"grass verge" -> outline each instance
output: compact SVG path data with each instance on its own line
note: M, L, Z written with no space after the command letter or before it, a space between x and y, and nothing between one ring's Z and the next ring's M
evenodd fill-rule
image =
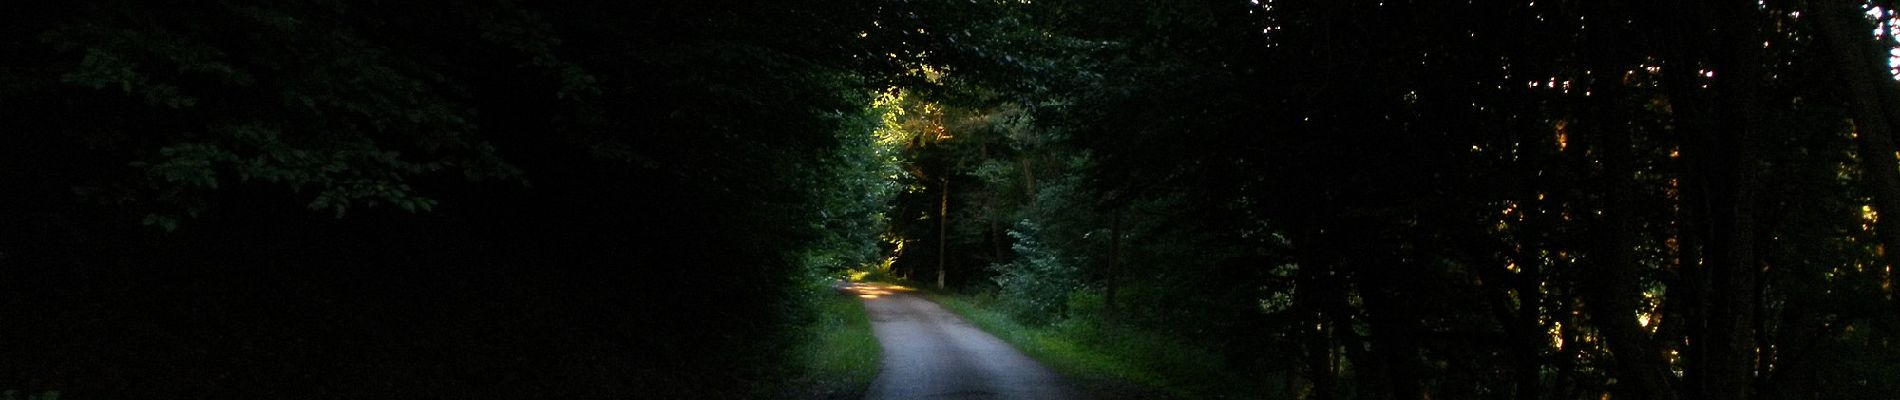
M1244 379L1224 370L1219 355L1159 335L1124 329L1105 328L1085 319L1071 319L1044 326L1033 326L1019 323L997 307L966 296L931 293L929 297L984 330L1011 344L1031 357L1073 380L1099 399L1198 398L1249 398Z
M859 399L877 373L881 349L870 328L870 322L861 301L855 296L837 295L821 301L818 321L812 326L808 341L795 354L803 368L803 373L792 381L790 390L784 397L790 399Z

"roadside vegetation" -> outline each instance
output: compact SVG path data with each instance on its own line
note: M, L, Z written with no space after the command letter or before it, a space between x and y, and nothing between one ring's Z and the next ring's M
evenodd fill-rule
M1031 357L1055 370L1100 399L1143 398L1244 398L1248 388L1259 384L1223 368L1219 355L1200 347L1158 334L1127 327L1106 326L1094 318L1069 318L1047 324L1027 323L1011 316L1006 305L989 292L974 295L931 293L928 297L963 317L983 330L997 336Z
M870 328L870 323L863 304L856 296L839 294L818 301L817 318L809 328L807 341L801 344L796 356L803 372L791 381L783 397L789 399L859 399L878 372L881 349Z

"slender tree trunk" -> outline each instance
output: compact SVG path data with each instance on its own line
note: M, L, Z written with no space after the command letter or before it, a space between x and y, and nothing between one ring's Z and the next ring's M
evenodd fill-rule
M1691 187L1683 184L1685 177L1678 174L1676 180L1676 191L1673 199L1675 226L1672 234L1675 242L1671 271L1673 275L1664 275L1664 284L1668 289L1667 296L1662 299L1661 310L1662 322L1652 337L1659 354L1681 354L1684 337L1689 335L1692 321L1698 320L1699 291L1693 289L1703 280L1697 279L1701 259L1699 247L1702 242L1697 233L1696 214L1690 211L1693 206L1691 198L1697 198ZM1688 380L1683 380L1681 387L1690 386ZM1669 361L1680 362L1679 358L1671 357Z
M1337 342L1336 346L1343 349L1347 368L1341 368L1342 371L1350 371L1356 386L1351 391L1361 398L1377 395L1376 388L1385 387L1390 378L1385 360L1367 349L1373 345L1370 338L1359 335L1354 326L1356 318L1365 316L1353 307L1348 300L1354 293L1353 289L1344 287L1343 278L1338 276L1331 276L1326 279L1332 295L1325 299L1327 307L1325 314L1330 327L1327 331L1332 334L1331 338ZM1339 272L1336 263L1330 272Z
M1510 374L1514 382L1514 398L1520 400L1538 400L1545 391L1542 384L1543 352L1548 335L1543 330L1539 322L1542 294L1534 285L1527 289L1519 282L1528 281L1508 270L1503 265L1492 268L1479 268L1480 279L1478 287L1503 331L1512 364ZM1511 306L1514 293L1517 300L1516 309ZM1510 254L1514 262L1521 257L1517 254ZM1530 268L1522 262L1516 262L1522 268ZM1536 276L1534 272L1524 271L1525 275Z
M1115 324L1119 322L1119 304L1117 296L1121 250L1122 223L1123 213L1120 208L1111 209L1110 246L1104 276L1104 297L1105 321L1110 324Z
M1710 154L1713 158L1710 222L1715 233L1710 244L1710 277L1713 290L1709 299L1709 324L1700 350L1708 354L1703 385L1697 398L1711 400L1743 400L1751 397L1755 335L1754 325L1760 270L1755 251L1756 163L1754 143L1761 116L1756 105L1763 77L1760 57L1762 38L1755 4L1747 2L1726 2L1715 10L1719 23L1718 52L1711 58L1715 73L1714 92L1720 95L1717 105L1723 117L1717 119L1718 130Z
M1003 235L1000 229L999 222L993 217L988 221L990 239L992 246L993 256L993 260L999 263L1005 261L1005 255L1003 249Z
M1426 378L1417 340L1419 332L1414 322L1418 315L1406 306L1407 299L1403 298L1400 280L1388 270L1357 274L1361 297L1365 306L1374 353L1384 361L1388 388L1393 398L1400 400L1420 400L1429 398L1425 390L1424 382ZM1394 270L1417 268L1421 266L1393 262ZM1360 271L1370 271L1361 265Z
M1472 272L1478 276L1474 285L1502 331L1509 367L1508 373L1512 381L1512 398L1520 400L1539 400L1551 391L1544 385L1543 375L1546 359L1543 355L1548 348L1549 337L1540 320L1544 300L1543 293L1537 286L1541 276L1530 257L1520 249L1530 243L1518 242L1516 247L1506 242L1491 251L1503 255L1503 259L1470 258L1467 264L1477 266ZM1464 239L1471 243L1482 243L1484 236ZM1527 210L1538 205L1524 200L1521 205Z
M1620 109L1624 99L1623 65L1618 62L1616 28L1614 24L1592 25L1595 35L1589 38L1590 48L1600 52L1589 55L1597 79L1590 84L1597 97L1586 104L1581 131L1594 137L1601 149L1604 194L1600 223L1594 230L1597 273L1587 276L1583 290L1587 300L1585 305L1593 324L1600 329L1616 363L1621 391L1642 399L1665 400L1674 398L1665 364L1644 328L1636 321L1641 293L1635 236L1636 231L1631 214L1634 207L1632 188L1636 186L1630 127ZM1610 2L1592 2L1592 10L1600 21L1613 21L1618 15Z
M1561 341L1555 359L1556 378L1553 390L1553 399L1579 399L1580 386L1577 370L1577 361L1580 347L1574 310L1576 310L1576 302L1574 296L1553 294L1553 308L1558 311L1552 317L1557 329L1557 335Z
M1366 319L1348 300L1356 294L1346 283L1352 276L1342 267L1346 250L1338 246L1341 241L1334 236L1352 237L1352 235L1327 234L1310 220L1295 238L1296 257L1300 263L1302 283L1300 299L1314 306L1312 323L1319 328L1309 346L1312 362L1323 365L1325 369L1315 369L1316 396L1331 398L1347 397L1339 390L1351 387L1360 399L1377 394L1376 388L1384 387L1388 379L1384 359L1368 350L1369 340L1356 332L1355 323ZM1350 386L1340 380L1349 371L1353 381ZM1322 212L1314 215L1337 215Z
M1676 111L1675 122L1680 138L1678 187L1681 198L1678 240L1682 261L1675 286L1671 286L1668 301L1676 304L1681 316L1682 343L1679 355L1684 373L1682 394L1698 393L1703 385L1703 365L1707 364L1706 353L1699 350L1708 334L1710 317L1709 306L1713 291L1707 245L1714 241L1710 222L1712 213L1709 203L1708 170L1703 149L1707 134L1714 129L1707 127L1708 119L1692 93L1694 74L1685 68L1677 68L1680 72L1665 72L1666 80L1672 81L1670 97Z
M936 274L936 285L937 289L944 289L946 272L945 268L947 252L947 209L949 189L949 181L947 176L940 178L941 184L939 222L939 239L938 262Z
M1018 159L1022 177L1027 202L1033 210L1037 202L1036 179L1030 157L1025 150L1025 154L1019 154Z
M1515 374L1517 382L1516 398L1520 400L1536 400L1547 390L1542 381L1542 370L1545 359L1542 353L1549 348L1548 333L1541 327L1540 320L1544 294L1540 289L1534 287L1535 283L1526 281L1527 288L1520 288L1518 292L1521 303L1516 313L1518 318L1512 322L1517 332L1512 340L1516 348L1513 358L1518 365ZM1533 276L1541 276L1534 272L1528 272Z
M1628 132L1611 127L1602 133L1614 139L1607 140L1604 155L1605 172L1609 177L1606 187L1602 226L1598 227L1598 272L1589 277L1584 289L1589 301L1585 304L1593 323L1603 332L1617 366L1620 381L1627 385L1624 391L1646 399L1674 399L1665 367L1648 334L1635 318L1641 306L1637 301L1641 291L1637 278L1638 270L1633 238L1635 234L1630 216L1630 179L1633 173L1630 169Z
M988 238L992 251L992 262L999 263L1004 262L1003 235L999 225L997 207L997 190L986 185L983 210L987 213ZM989 160L989 154L987 150L987 143L979 144L979 155L984 160Z
M1298 268L1295 285L1295 308L1308 311L1311 319L1303 322L1300 331L1306 331L1306 325L1312 325L1313 330L1304 335L1305 353L1309 379L1313 384L1310 400L1333 400L1337 398L1338 376L1334 345L1331 339L1335 327L1327 318L1326 296L1340 295L1325 283L1327 261L1321 259L1313 248L1310 235L1296 234L1294 245L1295 258Z
M1667 3L1664 29L1668 33L1663 54L1663 83L1670 102L1672 128L1678 141L1678 188L1681 198L1679 243L1685 263L1680 271L1679 286L1670 288L1670 301L1681 304L1685 342L1682 349L1683 389L1678 391L1687 398L1701 398L1709 384L1710 346L1706 340L1711 334L1712 273L1715 237L1712 220L1719 218L1711 205L1714 196L1712 164L1715 132L1713 112L1709 108L1701 70L1707 57L1703 48L1713 39L1711 23L1701 4L1686 0L1678 0Z

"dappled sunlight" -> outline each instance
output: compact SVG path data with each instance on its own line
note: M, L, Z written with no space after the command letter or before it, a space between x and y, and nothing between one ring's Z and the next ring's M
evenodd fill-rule
M842 288L842 291L854 294L863 299L877 299L883 297L890 296L899 293L913 291L914 289L900 285L884 283L854 283Z

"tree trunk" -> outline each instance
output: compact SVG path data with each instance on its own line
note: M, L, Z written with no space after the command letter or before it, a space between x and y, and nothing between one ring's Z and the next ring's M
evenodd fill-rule
M1597 272L1588 277L1584 289L1588 300L1585 305L1593 324L1602 330L1617 367L1623 392L1645 399L1660 400L1673 399L1666 367L1646 331L1635 319L1641 305L1637 301L1641 292L1634 237L1636 233L1631 216L1634 179L1630 132L1616 108L1620 100L1622 82L1610 82L1596 86L1600 97L1592 112L1596 118L1584 126L1601 138L1604 170L1604 202L1600 224L1595 230L1598 259ZM1611 71L1599 69L1600 76L1622 76Z
M1511 323L1516 327L1516 337L1511 340L1516 349L1513 358L1518 365L1515 377L1518 382L1516 389L1516 398L1520 400L1537 400L1547 390L1542 383L1543 352L1549 348L1548 333L1544 330L1540 321L1544 296L1541 289L1535 287L1536 283L1530 280L1525 281L1518 290L1521 305L1516 312L1518 318ZM1534 271L1526 271L1533 276L1542 276Z
M1557 311L1551 317L1556 326L1558 337L1561 341L1554 358L1555 379L1552 388L1553 395L1550 399L1573 399L1580 398L1581 385L1579 381L1577 363L1580 346L1575 315L1576 299L1570 295L1553 295L1552 308Z
M1372 345L1370 338L1359 335L1354 325L1355 320L1366 316L1351 305L1348 299L1354 295L1354 290L1345 286L1341 277L1332 276L1325 278L1332 295L1325 299L1327 308L1324 315L1331 328L1327 330L1331 338L1337 342L1337 346L1344 349L1343 355L1356 386L1352 391L1357 397L1364 398L1375 396L1379 393L1376 388L1384 387L1390 379L1385 360L1367 349ZM1338 266L1334 265L1329 272L1338 272ZM1340 371L1348 371L1343 367Z
M997 216L1001 213L997 213L997 190L986 185L983 209L987 214L986 218L988 223L988 240L991 246L992 252L992 263L1002 263L1005 259L1003 248L1003 236ZM987 150L987 143L979 144L979 154L982 160L989 160L990 156Z
M1123 213L1119 207L1111 210L1110 244L1104 276L1104 320L1111 325L1119 322L1119 304L1117 296L1120 258L1121 254L1122 219Z
M1601 148L1598 153L1603 166L1601 219L1594 228L1596 273L1586 276L1582 289L1586 298L1585 307L1593 324L1601 330L1615 362L1620 391L1638 398L1654 400L1673 399L1667 367L1648 334L1636 320L1641 292L1637 255L1635 251L1637 232L1631 215L1634 209L1632 188L1636 186L1631 128L1621 108L1624 103L1624 73L1629 67L1624 64L1618 25L1613 23L1592 24L1586 39L1586 56L1595 79L1588 83L1596 96L1586 101L1580 127ZM1587 2L1587 12L1593 15L1592 21L1617 21L1624 18L1614 1Z
M1756 104L1763 78L1760 55L1762 38L1756 5L1748 2L1725 2L1716 9L1720 36L1716 44L1719 49L1711 59L1715 77L1713 88L1718 97L1717 133L1710 149L1711 162L1710 222L1714 232L1709 251L1711 291L1709 301L1708 327L1699 350L1707 354L1703 385L1696 398L1712 400L1743 400L1751 397L1755 331L1754 325L1760 270L1755 251L1756 163L1754 144L1761 115Z
M1534 284L1526 285L1521 284L1529 281L1500 265L1495 267L1486 267L1475 269L1480 276L1477 287L1498 323L1504 335L1511 363L1510 375L1514 381L1514 398L1520 400L1539 400L1546 391L1542 384L1543 352L1547 346L1548 335L1539 322L1542 294ZM1537 276L1525 262L1518 262L1522 255L1510 254L1508 258L1525 270L1522 275ZM1514 292L1518 304L1514 309L1511 305Z
M1683 316L1684 341L1681 362L1684 373L1681 394L1688 398L1703 398L1710 384L1711 345L1706 340L1714 331L1710 309L1714 293L1711 269L1715 266L1716 238L1714 220L1722 218L1711 204L1718 195L1714 183L1719 169L1710 166L1716 158L1714 116L1700 70L1707 58L1704 47L1714 40L1710 19L1701 3L1686 0L1668 2L1663 27L1668 34L1663 52L1663 83L1670 102L1671 124L1678 143L1678 188L1682 203L1679 243L1685 261L1677 285L1671 287L1669 301L1679 303Z
M945 268L947 252L947 202L949 191L948 176L940 178L941 184L939 222L939 239L938 262L936 274L936 288L942 290L945 286Z
M1360 314L1351 303L1352 291L1346 284L1347 275L1341 268L1344 250L1337 246L1338 242L1309 221L1295 230L1294 245L1295 256L1300 268L1296 301L1311 311L1312 320L1308 321L1316 327L1309 339L1307 352L1315 386L1314 399L1332 399L1343 398L1341 376L1350 370L1359 398L1365 398L1386 381L1384 362L1367 349L1367 340L1355 331L1354 324ZM1315 213L1322 216L1330 213Z
M1396 267L1386 270L1365 268L1371 265L1360 265L1357 269L1364 272L1355 274L1369 327L1374 354L1383 361L1387 388L1395 400L1420 400L1429 398L1424 385L1426 376L1417 339L1420 332L1415 323L1418 313L1408 307L1402 286L1406 280L1394 274L1397 270L1407 270L1421 267L1381 257L1379 263Z
M1342 296L1325 283L1327 261L1320 259L1312 248L1310 236L1296 234L1293 249L1298 270L1295 285L1295 309L1307 311L1311 319L1302 321L1299 331L1304 331L1307 324L1313 326L1313 330L1304 335L1305 353L1309 379L1313 383L1310 400L1333 400L1338 398L1338 371L1331 329L1339 329L1328 322L1327 296Z
M1025 154L1018 154L1019 167L1020 167L1027 203L1033 210L1037 202L1036 181L1030 158L1025 149Z
M1888 265L1883 274L1883 289L1892 296L1891 271L1900 265L1900 176L1896 176L1896 167L1900 167L1900 159L1896 159L1895 128L1900 122L1900 114L1886 111L1900 110L1894 79L1889 75L1886 53L1873 38L1865 34L1873 29L1860 14L1858 8L1841 1L1821 1L1812 3L1814 20L1834 62L1827 63L1835 68L1852 112L1863 182L1873 193L1873 208L1880 217L1875 220L1876 233L1881 243L1881 256Z

